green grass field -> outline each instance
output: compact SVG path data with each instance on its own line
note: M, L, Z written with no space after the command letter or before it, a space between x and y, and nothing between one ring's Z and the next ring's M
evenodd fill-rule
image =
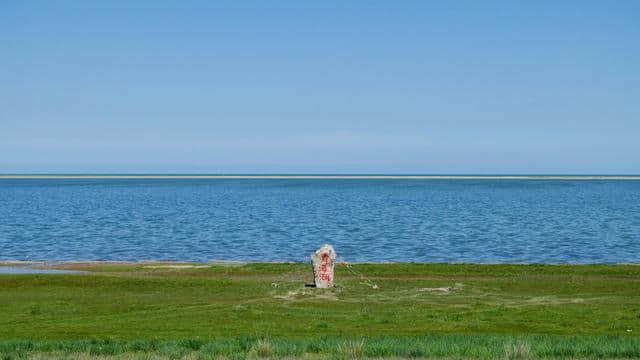
M81 275L0 275L0 352L7 358L83 358L90 357L137 358L233 358L256 357L279 358L371 357L500 358L640 358L640 265L501 265L407 264L360 264L353 267L379 286L375 289L339 265L336 274L337 288L317 289L304 286L312 281L309 264L250 264L241 266L201 265L191 268L171 268L161 264L74 264L65 267L92 271Z

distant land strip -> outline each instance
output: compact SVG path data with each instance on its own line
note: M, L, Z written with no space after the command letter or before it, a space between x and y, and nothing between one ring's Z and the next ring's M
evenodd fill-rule
M280 180L393 180L640 180L640 175L164 175L116 174L112 175L106 174L67 174L0 174L0 180L5 179L215 179L226 180L224 179L267 180L271 179Z

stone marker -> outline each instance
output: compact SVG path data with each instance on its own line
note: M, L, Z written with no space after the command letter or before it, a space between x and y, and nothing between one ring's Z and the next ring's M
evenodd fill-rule
M317 250L311 255L311 259L313 270L315 287L320 288L328 288L334 286L334 265L336 257L336 253L331 245L325 244Z

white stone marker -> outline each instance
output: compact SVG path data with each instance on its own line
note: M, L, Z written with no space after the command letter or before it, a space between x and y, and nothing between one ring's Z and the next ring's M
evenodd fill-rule
M313 253L311 254L311 258L314 276L314 283L316 288L328 288L334 286L334 265L336 257L336 253L331 245L325 244Z

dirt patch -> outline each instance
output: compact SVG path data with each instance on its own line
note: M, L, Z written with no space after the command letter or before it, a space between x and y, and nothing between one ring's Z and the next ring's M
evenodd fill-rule
M541 296L539 297L533 297L525 300L525 301L521 302L528 305L557 305L575 303L584 303L586 299L580 298L566 298L554 296Z
M313 298L316 299L327 300L334 301L338 301L340 300L334 293L326 292L328 293L318 294Z
M295 298L299 295L304 295L308 294L304 291L288 291L286 295L276 295L272 297L276 298L281 299L289 301L295 300Z
M457 283L452 286L448 287L425 288L420 288L416 290L419 292L442 293L449 293L456 290L461 289L464 285L461 283Z
M438 288L423 288L417 289L417 291L424 292L435 292L448 293L454 289L451 287L440 287Z
M289 290L286 294L276 295L273 296L274 298L289 301L314 300L321 300L338 301L340 300L335 293L331 292L324 291L318 292L311 290ZM303 296L305 298L298 298Z

